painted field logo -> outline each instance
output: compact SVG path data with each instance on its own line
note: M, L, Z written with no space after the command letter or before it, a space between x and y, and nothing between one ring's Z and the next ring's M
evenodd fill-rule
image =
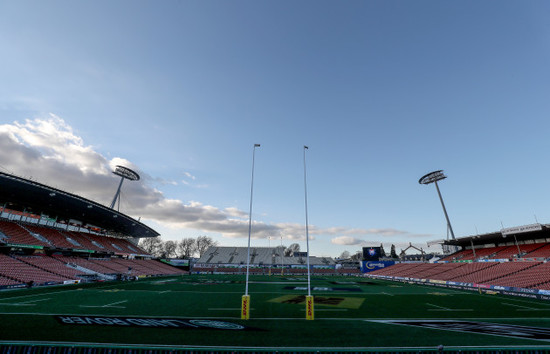
M241 330L246 328L244 326L232 323L220 321L204 320L189 320L190 323L203 327L228 330Z
M364 300L363 298L345 297L334 297L318 296L314 296L314 301L316 305L321 305L333 307L352 309L358 309L362 304ZM304 304L306 301L306 295L285 295L280 297L269 300L269 302L281 303L286 304Z
M89 326L93 325L96 326L121 327L135 327L185 329L205 329L228 330L248 330L252 329L241 325L229 322L213 320L192 320L168 318L146 318L124 317L87 316L54 316L59 323L66 325Z

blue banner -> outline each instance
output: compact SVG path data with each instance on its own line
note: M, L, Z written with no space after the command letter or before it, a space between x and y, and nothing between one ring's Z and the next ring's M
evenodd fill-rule
M361 271L364 273L370 272L376 270L388 267L396 263L394 262L396 261L365 261L361 262Z

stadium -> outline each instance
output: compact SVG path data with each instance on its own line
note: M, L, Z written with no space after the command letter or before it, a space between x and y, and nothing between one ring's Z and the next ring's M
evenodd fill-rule
M160 235L146 225L114 209L117 196L110 207L41 183L0 172L0 353L261 353L450 352L541 353L550 351L550 269L546 260L550 257L550 225L538 224L500 230L492 233L447 239L439 242L446 248L455 250L443 257L411 261L385 258L376 247L364 249L361 262L339 262L327 257L316 257L303 252L286 255L281 247L241 247L211 246L192 267L179 268L157 259L138 246L139 239ZM241 319L241 299L246 284L250 291L250 319ZM306 320L306 295L310 290L314 298L315 320ZM131 172L120 170L121 182L132 177Z

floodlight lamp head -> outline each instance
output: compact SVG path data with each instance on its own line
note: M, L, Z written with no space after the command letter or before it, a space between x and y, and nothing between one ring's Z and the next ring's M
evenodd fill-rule
M117 165L115 171L112 173L121 177L129 180L136 181L140 180L140 176L134 171L126 167L119 165Z
M444 179L448 177L444 175L443 170L438 170L429 173L425 175L419 179L419 184L428 184L436 182Z

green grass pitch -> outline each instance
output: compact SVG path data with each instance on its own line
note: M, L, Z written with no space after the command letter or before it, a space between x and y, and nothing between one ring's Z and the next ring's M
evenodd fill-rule
M244 276L202 275L187 275L175 277L142 279L138 281L79 285L4 291L0 293L0 342L110 343L146 346L229 348L373 349L404 348L436 348L439 344L449 348L550 348L550 303L536 300L374 280L360 277L312 277L312 293L315 297L315 320L306 322L304 297L307 293L307 278L292 276L250 276L251 316L249 320L240 320L241 298L245 291ZM514 331L478 332L464 329L473 323L492 324L504 329L512 325L533 328L536 336L516 335ZM413 326L423 320L432 320L432 327ZM391 321L413 321L405 324Z

